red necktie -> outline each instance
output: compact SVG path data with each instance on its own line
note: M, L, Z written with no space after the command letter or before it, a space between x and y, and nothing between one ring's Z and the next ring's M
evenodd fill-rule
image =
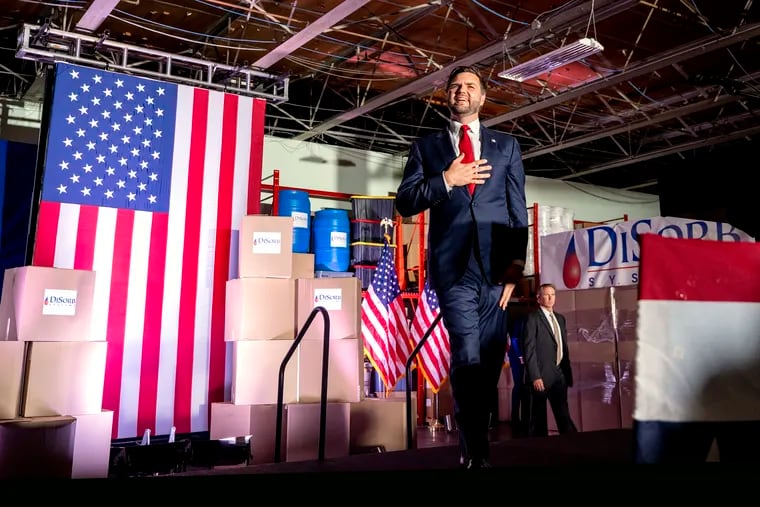
M465 155L461 163L470 163L475 161L473 146L469 135L470 127L463 124L460 129L459 151ZM475 183L470 183L468 187L469 192L472 196L475 188Z

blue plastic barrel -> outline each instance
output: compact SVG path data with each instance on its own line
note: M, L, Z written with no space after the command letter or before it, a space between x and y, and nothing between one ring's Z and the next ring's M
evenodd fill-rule
M292 251L296 253L309 253L311 210L308 192L295 190L280 190L278 194L278 205L277 216L292 216L293 220L293 242Z
M312 228L312 247L315 258L315 270L342 272L348 271L349 265L349 244L350 224L347 210L339 209L323 209L315 213Z

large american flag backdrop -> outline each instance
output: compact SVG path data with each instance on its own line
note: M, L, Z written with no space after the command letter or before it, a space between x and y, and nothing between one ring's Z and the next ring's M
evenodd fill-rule
M258 212L265 100L196 88L62 63L56 69L32 265L96 271L92 339L109 341L102 408L114 411L113 438L135 437L150 428L153 434L168 434L173 425L178 433L207 431L209 403L224 400L229 381L226 372L227 348L224 338L225 281L237 276L237 236L242 215Z

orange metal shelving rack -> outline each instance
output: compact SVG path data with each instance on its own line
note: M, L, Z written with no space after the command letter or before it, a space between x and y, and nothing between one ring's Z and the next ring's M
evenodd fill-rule
M402 220L400 216L394 218L395 224L395 264L403 299L411 303L412 309L416 309L420 295L424 289L424 281L425 273L424 262L425 256L424 213L417 216L416 226L420 235L419 248L420 265L407 269L403 251L404 239ZM280 185L280 170L274 170L271 179L271 183L264 183L268 178L261 182L261 193L271 193L272 199L272 214L278 209L279 190L294 190L306 192L310 197L315 197L350 202L352 194ZM423 424L425 411L425 399L424 378L418 376L417 402L418 424ZM406 276L408 270L417 270L418 291L407 291Z

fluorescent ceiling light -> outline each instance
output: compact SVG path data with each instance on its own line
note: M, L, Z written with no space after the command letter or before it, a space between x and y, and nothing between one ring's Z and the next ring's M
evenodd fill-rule
M121 0L93 0L92 4L91 4L77 24L76 28L83 30L94 32L110 14L119 2Z
M583 38L573 43L569 44L503 71L497 75L502 78L522 82L553 70L557 68L582 59L603 50L603 46L593 38Z

